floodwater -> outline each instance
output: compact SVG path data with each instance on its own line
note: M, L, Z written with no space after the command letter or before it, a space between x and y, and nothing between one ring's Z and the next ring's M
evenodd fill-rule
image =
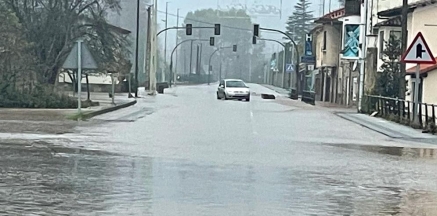
M235 101L216 101L213 87L199 86L195 87L179 87L171 94L158 96L155 101L139 102L131 115L125 109L120 115L124 118L117 122L114 113L99 117L101 122L107 117L108 123L80 128L76 134L62 135L62 146L59 139L47 138L31 144L0 144L0 215L428 215L437 215L437 151L431 148L419 148L408 142L388 138L322 110L291 107L254 97L250 103ZM137 111L145 108L154 110L145 114ZM256 91L268 91L259 86L252 86ZM135 121L126 121L126 116Z

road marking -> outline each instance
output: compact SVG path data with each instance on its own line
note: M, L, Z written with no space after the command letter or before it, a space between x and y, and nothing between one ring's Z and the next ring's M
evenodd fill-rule
M255 129L255 125L254 114L252 110L250 110L250 114L251 120L252 131L254 135L258 135L258 133Z

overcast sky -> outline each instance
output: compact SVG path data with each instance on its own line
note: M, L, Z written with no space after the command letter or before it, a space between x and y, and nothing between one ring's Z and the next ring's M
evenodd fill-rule
M185 16L188 12L202 9L213 8L215 9L220 8L224 9L230 6L239 7L244 6L250 10L255 10L259 11L263 8L267 9L270 8L275 8L282 11L282 15L281 18L278 12L276 15L265 15L255 12L251 14L253 22L257 23L264 27L277 29L281 30L285 30L285 24L288 17L292 14L294 6L297 0L167 0L158 0L158 11L160 29L164 28L164 22L161 20L165 20L166 2L168 2L168 26L176 26L176 19L177 10L180 9L180 23L182 23ZM176 38L175 31L169 30L167 38L167 50L171 50L175 46ZM319 16L322 6L323 0L310 0L312 3L312 8L315 16ZM338 4L337 0L325 0L325 14L331 8L331 11L338 8ZM270 33L268 38L282 40L282 36L275 33ZM273 48L277 50L281 49L278 44L273 43L268 44L269 49ZM161 35L160 41L164 42L164 34ZM331 1L331 7L328 6Z

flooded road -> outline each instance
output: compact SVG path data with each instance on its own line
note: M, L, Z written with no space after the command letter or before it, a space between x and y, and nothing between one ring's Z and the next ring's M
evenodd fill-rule
M256 97L249 103L237 101L217 101L214 94L215 86L177 87L153 100L140 101L135 107L104 115L93 120L105 123L78 128L77 133L42 138L32 144L0 144L0 215L428 215L437 215L437 151L429 149L432 145L420 145L402 140L391 139L340 118L329 112L304 106L286 106ZM251 91L264 92L270 91L254 84Z

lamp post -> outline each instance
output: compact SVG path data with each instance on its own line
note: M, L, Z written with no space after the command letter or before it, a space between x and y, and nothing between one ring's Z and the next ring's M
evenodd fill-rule
M170 66L170 79L169 86L171 86L173 77L173 55L179 46L184 43L189 41L193 42L191 41L210 41L207 39L189 39L182 41L176 45L172 51L171 55Z
M213 55L222 49L232 48L235 53L237 51L236 48L237 45L232 45L234 46L224 47L220 47L218 48L210 55L208 67L208 85L210 85L211 67L211 62Z
M283 55L283 60L282 69L283 73L282 78L282 82L280 83L282 83L281 87L284 88L285 86L285 71L286 67L285 69L286 62L285 64L286 56L286 48L285 44L277 40L261 38L257 38L260 40L275 42L279 44L284 48Z

